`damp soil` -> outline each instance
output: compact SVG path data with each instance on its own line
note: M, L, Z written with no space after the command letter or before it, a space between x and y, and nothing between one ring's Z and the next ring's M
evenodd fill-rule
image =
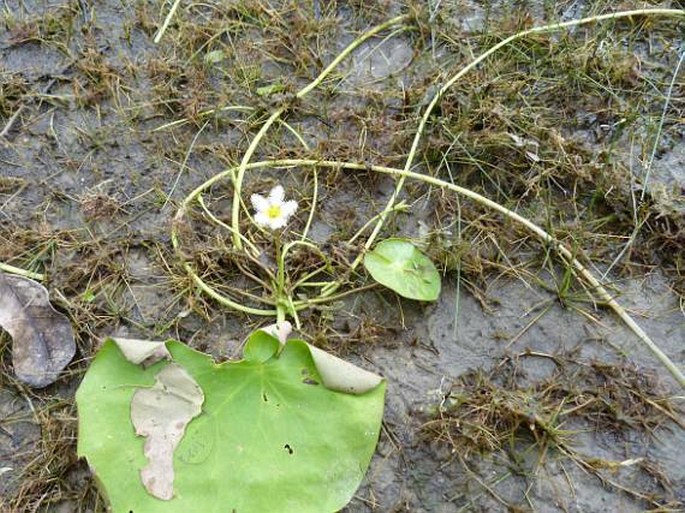
M77 460L74 392L104 336L180 340L221 360L236 357L247 333L270 320L228 311L198 291L186 275L170 239L172 219L185 194L240 159L269 113L312 78L361 32L400 13L415 12L417 19L403 30L387 31L361 46L314 95L297 106L260 147L255 158L319 158L402 167L423 109L439 86L474 57L505 36L531 26L590 15L612 6L587 2L320 2L209 2L182 7L159 45L152 40L169 6L163 2L4 1L0 15L0 261L44 274L53 304L72 318L79 353L58 383L37 391L13 379L10 337L0 333L0 511L102 512L104 503L84 462ZM681 388L630 330L571 276L551 251L520 228L477 205L416 183L402 191L408 208L388 221L382 235L410 237L434 259L444 276L441 297L430 305L411 302L375 287L301 314L305 338L385 377L389 384L380 442L366 478L346 512L534 512L677 511L685 507L685 474L680 456L685 448ZM682 47L682 22L637 20L579 29L521 45L450 92L432 118L415 169L479 190L552 230L579 254L583 252L619 301L680 368L685 367L685 261L683 70L673 76ZM340 270L360 249L343 243L381 209L391 195L396 181L372 173L298 169L249 172L244 193L263 192L279 181L304 205L311 205L314 179L320 194L309 238L329 254ZM182 251L213 278L237 287L246 283L240 272L228 271L230 238L203 225L199 215ZM231 188L226 184L212 190L208 201L229 220ZM584 74L550 56L561 49L579 58L587 51ZM492 412L480 418L489 443L465 431L474 412ZM369 283L362 270L351 279L350 288ZM629 250L634 214L643 222ZM648 201L639 210L632 207L643 191ZM203 110L240 105L203 117ZM303 217L290 230L302 229Z

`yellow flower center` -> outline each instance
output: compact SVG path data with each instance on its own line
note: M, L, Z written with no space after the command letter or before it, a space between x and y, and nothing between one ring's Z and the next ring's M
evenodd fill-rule
M282 215L281 206L279 205L272 205L266 210L266 214L269 219L274 220L280 218Z

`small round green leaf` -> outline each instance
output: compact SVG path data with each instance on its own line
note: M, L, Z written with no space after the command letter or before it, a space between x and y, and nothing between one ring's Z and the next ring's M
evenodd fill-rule
M86 458L113 513L185 513L189 512L290 513L332 513L344 507L360 484L375 449L382 418L385 382L365 394L355 395L332 391L323 386L309 348L302 340L291 340L277 353L278 341L258 331L248 341L245 360L217 364L208 356L177 342L166 342L174 362L160 362L146 369L128 362L112 341L107 341L95 358L76 394L79 419L78 455ZM204 399L200 414L191 420L173 454L173 494L170 500L159 499L147 492L141 481L140 471L148 464L144 454L145 439L136 435L131 420L131 402L135 391L152 387L161 370L173 365L180 365L203 391Z
M364 264L367 270L376 281L406 298L427 301L434 301L439 297L441 286L441 279L438 271L432 261L408 241L400 239L387 239L377 244L374 250L365 255Z

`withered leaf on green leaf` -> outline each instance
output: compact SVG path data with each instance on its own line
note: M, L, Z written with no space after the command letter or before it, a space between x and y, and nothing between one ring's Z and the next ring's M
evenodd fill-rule
M182 366L172 362L158 373L153 387L138 389L133 396L131 404L131 419L137 434L146 437L144 452L149 464L141 470L141 479L147 491L158 499L169 500L173 498L174 490L174 468L173 463L174 451L184 435L185 429L189 422L200 414L204 398L203 391Z

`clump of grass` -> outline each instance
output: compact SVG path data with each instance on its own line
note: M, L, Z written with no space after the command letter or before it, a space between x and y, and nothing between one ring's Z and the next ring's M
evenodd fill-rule
M673 239L683 221L659 211L658 205L647 197L638 209L631 200L641 163L628 161L625 154L642 149L642 165L649 159L643 154L656 143L661 148L678 135L678 110L673 101L664 106L665 97L679 57L673 46L667 43L675 28L672 24L656 25L645 20L627 26L622 20L578 29L575 34L563 32L553 35L537 34L512 43L453 86L436 106L432 122L426 126L426 143L420 151L430 173L468 187L521 212L543 224L550 224L558 238L583 248L594 261L613 263L617 238L628 237L638 223L642 226L639 241L621 261L619 272L644 272L644 265L662 267L677 282L682 282L682 268L674 262ZM511 32L505 25L490 21L482 34L470 34L469 45L488 49ZM436 43L457 51L463 48L440 23L432 26ZM649 63L635 56L642 52L659 57L659 63ZM425 94L420 88L409 92L414 103ZM654 129L660 120L664 122L663 143ZM475 218L466 209L464 221L466 225ZM675 80L672 100L683 85ZM658 44L647 47L650 40L659 40ZM497 240L508 238L503 230ZM657 219L668 218L663 226ZM592 11L603 11L601 4Z
M121 79L119 72L97 48L95 38L91 37L88 46L81 50L75 65L78 74L72 82L75 97L83 105L87 106L100 104L111 97L118 95Z
M12 441L15 434L20 441L26 434L24 423L37 427L39 439L36 443L27 443L19 447L21 451L15 458L23 464L12 469L6 482L9 493L0 499L0 510L6 513L22 513L28 511L50 511L52 507L64 503L70 504L79 511L89 510L98 513L104 513L105 507L94 488L85 485L88 473L87 467L76 459L76 446L77 427L75 407L69 399L65 398L65 391L51 389L48 393L30 391L9 377L9 373L1 372L0 384L4 389L16 392L16 401L9 407L9 413L0 422L0 436L9 436Z
M73 5L61 5L37 15L32 12L19 14L20 10L4 13L2 21L9 31L9 40L11 45L18 45L29 42L45 45L69 53L69 44L74 33L74 26L78 13Z
M578 361L573 353L554 355L527 351L514 357L506 357L489 371L477 370L466 373L443 387L440 403L422 427L425 438L439 445L447 445L469 472L469 464L494 453L509 459L512 465L519 465L533 453L535 464L523 472L532 485L536 474L547 461L568 461L597 477L603 484L614 487L654 507L668 503L670 509L683 506L657 461L652 461L641 454L625 454L619 448L612 451L616 459L608 459L576 448L580 433L594 433L596 438L610 437L612 446L621 441L628 447L630 442L640 437L648 439L660 430L683 425L682 418L683 411L655 376L625 362L614 364ZM636 465L642 473L651 477L653 490L635 490L617 480L615 473L619 468ZM556 366L546 378L532 383L519 363L526 358L540 358L551 360Z
M0 116L7 118L14 114L24 96L29 91L29 85L25 79L19 76L2 73L0 76Z

